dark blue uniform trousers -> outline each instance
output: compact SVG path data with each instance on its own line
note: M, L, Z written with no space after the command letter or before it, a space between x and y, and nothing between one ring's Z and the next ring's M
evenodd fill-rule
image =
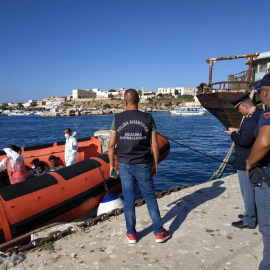
M260 262L259 270L270 270L270 189L267 184L263 181L262 182L261 186L256 186L255 189L255 200L257 207L257 213L259 229L262 235L263 239L264 248L263 255L263 259L261 263ZM269 176L270 174L270 168L268 167L266 168L266 172Z
M250 181L246 171L238 170L237 170L239 182L240 184L241 193L243 198L245 208L245 212L242 219L245 224L251 227L256 227L257 223L257 218L255 200L255 188L253 184Z

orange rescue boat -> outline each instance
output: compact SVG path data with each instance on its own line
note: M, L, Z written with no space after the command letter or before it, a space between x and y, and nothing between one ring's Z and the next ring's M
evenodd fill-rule
M90 138L78 139L78 146L77 163L72 165L47 174L28 179L23 182L1 188L0 191L0 243L4 243L35 229L54 222L68 222L76 219L88 213L98 206L105 193L104 181L105 181L111 193L118 194L121 192L121 184L120 179L114 179L109 176L109 160L107 152L102 153L102 145L100 140L96 137ZM65 142L54 143L22 148L22 155L24 156L25 164L28 167L33 158L38 158L42 161L46 162L49 156L53 154L59 157L64 165L64 152ZM159 161L163 160L169 153L170 147L168 140L158 134L159 149ZM0 152L0 161L5 157L5 152Z

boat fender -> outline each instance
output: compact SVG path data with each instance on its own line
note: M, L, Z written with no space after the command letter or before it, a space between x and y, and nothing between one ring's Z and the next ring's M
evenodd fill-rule
M94 137L98 137L98 138L100 141L102 148L102 152L104 152L108 151L108 147L110 134L110 130L99 130L94 133Z
M101 201L98 207L97 214L98 215L100 215L104 213L107 213L113 210L118 208L123 207L123 200L117 196L116 196L113 194L106 193L106 194Z

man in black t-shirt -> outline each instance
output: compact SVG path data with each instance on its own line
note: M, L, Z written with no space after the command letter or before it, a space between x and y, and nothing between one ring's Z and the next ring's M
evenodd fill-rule
M119 169L124 199L124 210L126 222L127 232L126 236L129 243L136 243L136 225L135 204L135 183L137 181L143 197L147 205L149 214L153 222L154 233L156 238L156 242L164 242L170 237L170 233L166 230L163 227L157 202L155 197L153 181L153 176L158 172L158 165L159 149L156 130L156 126L151 114L145 113L138 110L139 97L137 91L133 89L128 89L124 95L124 100L126 111L120 114L116 114L111 127L110 139L109 143L110 175L113 177L115 169L114 159L114 151L116 145L117 153L117 157L119 164ZM151 152L151 147L152 145L153 158Z

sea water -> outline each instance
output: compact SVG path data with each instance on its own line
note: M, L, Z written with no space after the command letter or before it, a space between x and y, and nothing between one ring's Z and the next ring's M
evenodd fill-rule
M51 117L29 116L0 116L0 150L11 144L15 144L21 147L26 146L38 145L52 142L65 140L64 135L64 128L70 128L77 133L76 138L91 137L95 131L100 130L109 129L114 116L110 114L105 115L94 115L67 117ZM157 126L158 132L165 136L183 144L212 156L217 159L223 160L231 145L231 140L229 136L225 134L223 125L214 117L210 114L199 116L171 116L169 112L152 112L154 118ZM175 143L171 142L170 154L159 164L158 173L154 178L155 188L158 191L186 184L188 185L206 182L220 166L221 162L215 160L185 148ZM224 175L232 174L236 171L233 166L229 165L225 170Z

